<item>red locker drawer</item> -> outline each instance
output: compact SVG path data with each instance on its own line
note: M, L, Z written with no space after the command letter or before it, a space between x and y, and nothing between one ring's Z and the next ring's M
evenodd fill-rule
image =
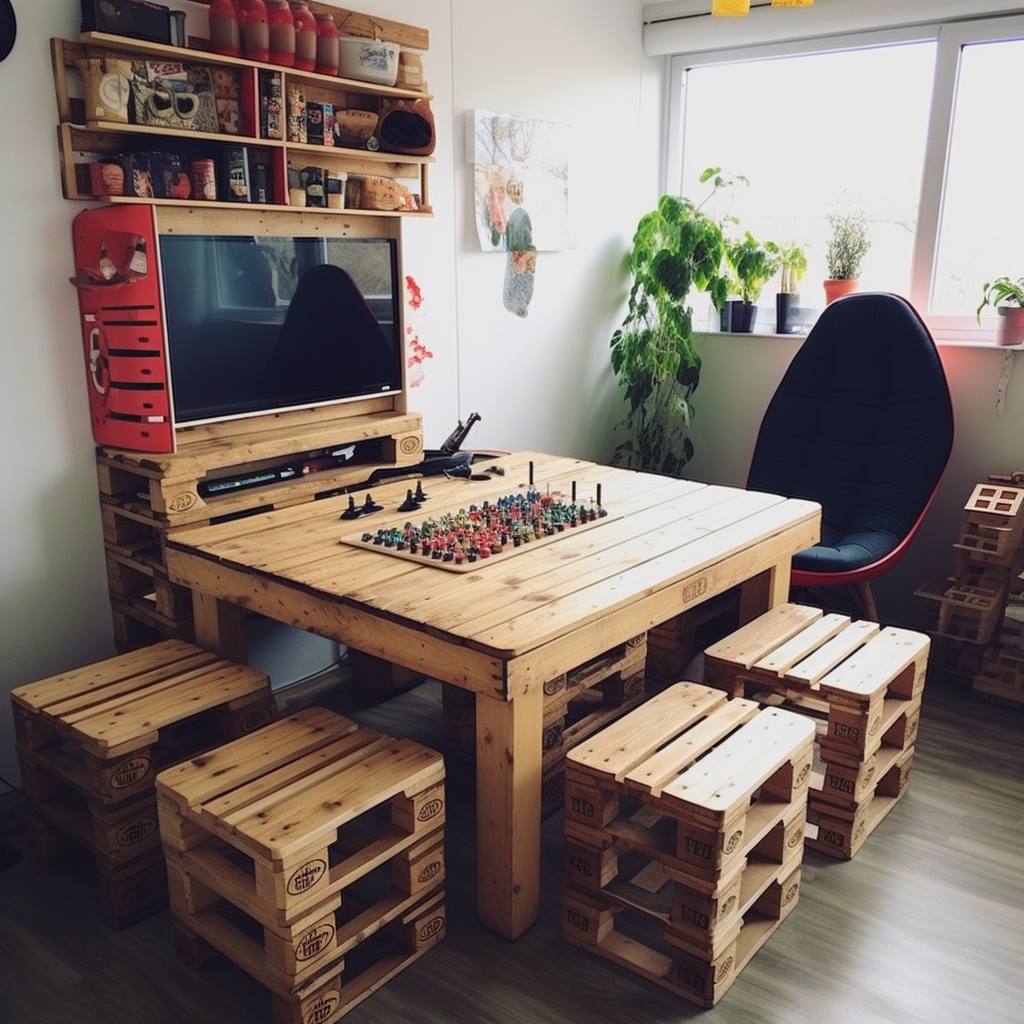
M102 322L98 325L107 351L150 352L163 353L162 334L159 325L153 323L127 326L119 324L114 326L107 322Z
M106 356L110 383L115 384L145 383L152 384L166 384L165 362L157 353L152 356L124 356L110 355Z
M120 388L115 385L107 393L105 407L108 414L142 417L171 417L169 392L164 387L160 390L141 390Z

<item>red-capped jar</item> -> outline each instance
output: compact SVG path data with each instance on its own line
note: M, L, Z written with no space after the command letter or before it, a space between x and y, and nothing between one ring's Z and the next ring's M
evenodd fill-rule
M290 5L294 20L296 35L296 42L295 67L300 70L313 71L317 65L318 36L317 21L304 0L293 0Z
M334 19L330 14L323 13L317 15L318 37L316 70L322 74L338 76L340 67L340 34Z
M245 56L254 61L267 62L269 58L269 35L268 12L265 0L238 0L237 7L240 21L242 46Z
M287 67L294 67L296 55L296 29L293 15L288 0L267 0L269 20L270 52L270 61L275 64Z
M238 11L233 0L213 0L209 10L210 36L213 49L218 54L237 58L241 56L241 31Z

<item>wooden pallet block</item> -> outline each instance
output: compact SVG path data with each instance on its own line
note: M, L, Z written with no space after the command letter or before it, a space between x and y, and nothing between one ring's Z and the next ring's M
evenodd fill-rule
M265 927L286 926L305 918L325 900L407 849L417 846L443 825L445 808L443 757L409 740L392 740L324 709L307 709L201 757L163 772L157 779L158 807L164 846L186 856L188 873ZM371 813L386 820L374 821L355 849L345 841Z
M192 615L192 595L188 588L171 583L166 573L158 563L153 560L151 551L144 551L129 555L117 550L107 550L107 569L110 594L130 603L140 599L151 601L155 614L170 620L190 619Z
M301 918L286 926L263 924L245 914L190 872L190 856L168 850L168 871L172 912L190 930L278 991L292 992L391 923L403 917L442 887L446 876L442 834L438 830L416 846L401 852L377 870L389 875L389 886L382 893L377 886L371 897L362 899L350 889L331 895Z
M26 819L29 850L32 861L41 869L50 871L60 864L76 859L72 856L76 851L87 856L88 864L77 858L97 892L101 911L112 928L123 929L161 910L167 904L167 882L163 855L158 847L131 859L106 859L99 857L76 836L38 815L36 807L29 811Z
M205 523L261 510L278 509L313 501L319 495L362 483L377 469L414 465L423 458L422 421L418 414L377 411L354 416L343 408L305 411L300 422L291 413L241 423L236 434L229 438L206 435L201 428L179 432L178 452L165 455L152 455L100 448L97 459L99 488L104 506L146 517L165 529ZM303 463L315 452L345 447L355 442L374 446L373 457L353 465L216 496L204 495L204 484L220 478L279 465Z
M1003 617L1009 591L1009 572L991 566L978 567L969 562L967 567L958 568L958 576L927 582L916 591L916 595L938 606L935 634L963 643L986 644L991 640Z
M811 772L814 723L788 711L759 708L753 701L728 701L722 691L692 683L678 683L567 754L566 834L591 846L622 843L686 875L715 881L729 873L762 839L791 805L805 801ZM638 822L628 808L629 799L651 810L650 821Z
M912 746L900 756L877 781L872 793L852 807L844 807L812 797L807 819L817 829L809 828L806 841L808 847L843 860L852 858L885 817L905 794L908 788L914 751Z
M206 746L211 735L222 739L242 735L266 724L274 713L268 676L249 667L234 664L189 644L172 640L14 689L11 693L17 741L38 767L44 767L102 803L114 803L152 789L157 767Z
M343 1017L392 978L415 962L444 938L446 931L446 914L443 889L435 889L411 907L372 931L357 945L351 946L349 956L329 962L305 980L289 987L264 971L259 953L243 942L227 942L221 947L207 940L223 941L223 936L210 931L194 917L175 915L173 923L178 954L195 967L219 955L224 955L271 992L274 1024L332 1024Z
M746 910L735 939L710 961L694 951L669 928L658 927L649 914L602 895L586 894L567 888L563 891L561 935L570 943L586 948L700 1006L710 1008L723 997L747 964L798 905L801 869L798 865L793 872L782 880L774 880ZM621 927L623 919L645 918L646 933L627 932Z

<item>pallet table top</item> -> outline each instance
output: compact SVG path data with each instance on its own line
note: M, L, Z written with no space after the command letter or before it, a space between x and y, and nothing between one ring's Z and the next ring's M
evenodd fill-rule
M349 501L345 496L231 522L176 532L170 539L168 561L172 577L199 590L276 614L232 592L232 574L241 573L267 587L315 597L320 603L358 610L503 661L515 659L660 592L688 583L691 588L662 618L727 587L713 578L718 565L775 544L777 563L816 541L821 509L812 502L613 469L586 461L520 452L494 461L506 471L489 481L424 480L429 500L418 515L431 515L511 492L526 482L528 463L534 461L536 486L568 490L574 480L588 494L600 482L606 506L617 516L583 532L567 533L547 545L525 550L498 564L479 563L475 571L458 575L339 542L355 530L402 526L412 515L393 511L406 495L407 481L370 489L385 511L354 523L338 520ZM766 568L758 565L732 581L741 582ZM631 629L630 636L662 619L654 618Z

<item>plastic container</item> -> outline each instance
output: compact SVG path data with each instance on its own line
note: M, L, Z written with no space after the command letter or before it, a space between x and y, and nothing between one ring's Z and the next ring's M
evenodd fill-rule
M209 12L211 46L215 52L221 55L233 57L241 57L241 29L238 11L233 0L213 0Z
M290 3L294 21L296 36L296 49L294 66L299 70L312 71L316 69L318 46L318 34L317 21L304 0Z
M269 32L270 62L285 67L294 67L296 58L296 30L294 16L287 0L267 0L269 20Z
M267 62L269 58L269 19L267 6L264 0L238 0L237 7L240 25L242 46L245 56L253 61Z
M331 14L317 14L318 35L316 71L322 74L337 76L339 72L340 60L340 34Z
M340 76L345 78L393 87L397 81L400 47L396 44L376 41L360 37L344 37L340 37Z

